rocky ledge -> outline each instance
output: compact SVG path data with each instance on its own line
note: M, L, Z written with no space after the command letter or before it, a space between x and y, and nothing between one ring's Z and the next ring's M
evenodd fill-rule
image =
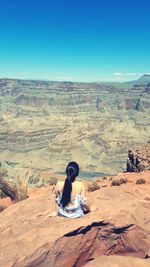
M66 267L95 266L115 266L124 267L139 266L147 267L149 263L150 249L150 187L150 171L140 173L121 174L117 177L126 176L129 181L119 186L111 186L112 180L116 178L111 177L105 178L99 181L100 189L88 193L88 198L99 210L90 213L79 219L68 219L60 217L48 217L49 212L53 211L54 207L54 196L52 192L53 187L48 186L44 188L36 189L30 193L28 199L10 206L0 213L0 231L1 235L0 250L1 255L0 260L0 266L11 267L51 267L68 266ZM137 184L135 180L139 178L139 174L143 176L146 182L145 184ZM0 205L5 202L9 200L4 199L0 201Z

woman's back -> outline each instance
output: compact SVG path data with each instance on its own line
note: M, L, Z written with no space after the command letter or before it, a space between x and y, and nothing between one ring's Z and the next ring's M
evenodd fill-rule
M86 197L86 194L85 196L86 192L85 187L83 183L84 182L78 181L74 181L72 184L71 198L78 194L79 195L81 195L81 197ZM63 190L64 186L65 181L64 183L64 181L58 181L56 185L55 191L56 195L57 196L61 194Z
M59 181L56 186L55 190L56 196L56 202L59 206L59 215L70 218L75 218L82 217L84 214L84 210L83 206L85 205L86 201L85 194L85 190L84 185L82 182L78 181L74 181L72 184L71 198L69 203L64 207L62 206L61 202L63 191L64 186L64 182L63 181Z
M85 212L91 211L89 206L86 201L86 190L84 185L83 182L75 180L79 173L79 165L75 162L71 162L67 165L66 172L67 176L65 180L66 181L61 181L57 182L55 189L56 200L55 198L55 200L58 206L58 215L70 218L78 218L83 216L85 211L87 211Z

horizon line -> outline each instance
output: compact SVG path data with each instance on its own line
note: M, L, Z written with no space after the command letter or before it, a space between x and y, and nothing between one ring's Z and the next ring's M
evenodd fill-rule
M0 77L0 80L17 80L32 81L49 82L62 82L79 83L125 83L135 81L137 80L127 80L129 81L125 80L124 81L118 80L96 80L90 81L80 80L74 81L76 80L67 79L69 80L61 79L51 79L53 80L49 79L35 78L20 78L22 77L17 78L11 77ZM146 76L150 76L150 73L146 73L144 74L143 74L139 77ZM138 81L138 78L137 79Z

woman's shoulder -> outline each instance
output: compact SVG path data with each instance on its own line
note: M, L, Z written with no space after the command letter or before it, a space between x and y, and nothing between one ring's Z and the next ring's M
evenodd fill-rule
M80 180L75 180L74 184L75 183L77 184L81 184L84 183Z
M56 186L57 189L59 189L63 187L64 185L64 181L57 181Z
M82 181L76 180L75 183L76 186L82 189L84 187L84 183Z
M57 183L58 185L63 184L64 184L64 181L62 180L61 180L57 181Z
M81 185L85 185L84 184L82 180L76 180L75 182Z

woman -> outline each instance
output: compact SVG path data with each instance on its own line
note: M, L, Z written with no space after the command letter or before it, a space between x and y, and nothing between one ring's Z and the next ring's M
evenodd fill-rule
M65 181L66 182L60 181L56 184L55 192L56 196L56 201L57 207L55 212L52 213L48 216L55 216L57 215L69 218L76 218L83 217L84 213L87 212L91 211L91 207L87 204L86 195L86 191L85 187L83 183L75 180L79 173L79 167L77 163L75 162L70 162L67 167L66 170L67 177Z

